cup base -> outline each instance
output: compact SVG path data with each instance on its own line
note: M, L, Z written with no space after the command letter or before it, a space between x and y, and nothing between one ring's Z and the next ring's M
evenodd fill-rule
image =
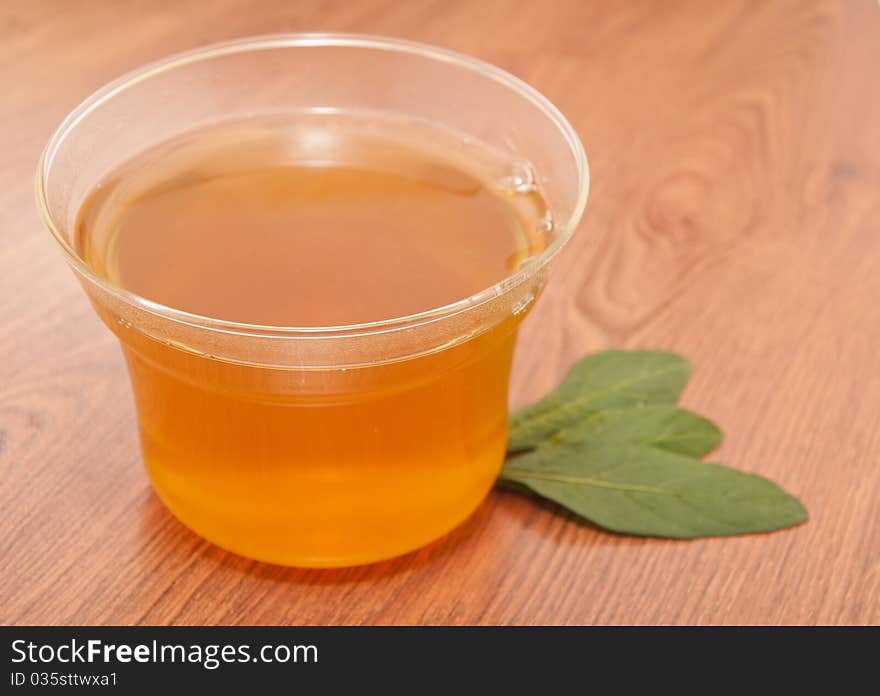
M354 552L338 555L308 555L289 550L261 548L259 544L241 547L227 540L191 521L185 512L174 504L173 497L166 494L151 480L153 490L166 508L177 520L191 531L223 550L248 559L279 566L307 569L322 569L343 568L373 564L399 557L418 550L444 537L465 522L475 512L488 496L491 486L454 520L448 520L431 533L423 536L418 539L408 538L397 544L391 543L382 550L375 549L369 552Z

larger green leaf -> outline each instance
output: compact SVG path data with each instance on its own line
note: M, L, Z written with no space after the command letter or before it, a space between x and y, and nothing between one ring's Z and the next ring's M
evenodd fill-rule
M807 519L807 512L798 501L772 482L760 476L737 471L718 464L707 463L644 444L572 440L561 437L553 444L544 444L533 451L509 459L502 472L502 480L516 483L560 504L600 526L621 533L679 538L718 536L767 531L795 525Z
M674 404L689 377L690 365L686 359L671 353L655 351L643 351L635 352L610 350L586 356L574 365L561 385L540 401L513 414L510 419L508 450L514 452L533 448L559 431L574 424L598 410L656 404Z

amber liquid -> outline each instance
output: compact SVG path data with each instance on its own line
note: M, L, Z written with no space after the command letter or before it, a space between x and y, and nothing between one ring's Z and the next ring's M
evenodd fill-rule
M295 327L352 325L406 316L462 300L497 283L546 246L547 214L542 198L521 175L506 177L497 156L447 147L439 133L428 148L422 134L325 118L319 122L252 121L213 126L162 144L134 158L95 189L80 208L75 237L79 253L95 271L117 285L160 304L194 314L248 324ZM412 550L456 526L479 504L495 480L505 451L507 382L516 329L522 313L498 317L476 337L426 347L415 357L397 360L378 355L367 365L278 366L227 360L150 337L97 303L100 314L122 340L137 403L145 463L156 491L180 520L218 545L250 557L287 565L332 566L369 562Z

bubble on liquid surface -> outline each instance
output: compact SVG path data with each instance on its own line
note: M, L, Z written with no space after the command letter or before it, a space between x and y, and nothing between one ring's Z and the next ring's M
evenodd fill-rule
M542 237L545 244L549 244L552 241L555 223L551 212L548 208L535 223L535 230Z
M548 208L536 224L536 228L543 233L548 234L553 230L554 225L551 212Z
M522 160L512 162L507 166L506 170L498 180L498 184L501 189L510 193L526 193L536 189L535 176L531 163Z

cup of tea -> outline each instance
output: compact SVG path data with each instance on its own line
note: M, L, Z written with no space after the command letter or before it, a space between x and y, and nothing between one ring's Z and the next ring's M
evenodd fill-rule
M156 493L180 521L209 540L240 555L283 565L321 567L363 564L405 553L438 538L466 519L492 488L505 454L509 373L518 327L539 295L550 260L575 230L587 200L588 168L579 138L558 110L534 89L497 67L439 48L395 39L337 34L263 36L200 48L141 68L100 89L74 110L54 133L39 163L36 187L39 212L102 320L119 339L131 378L146 469Z

